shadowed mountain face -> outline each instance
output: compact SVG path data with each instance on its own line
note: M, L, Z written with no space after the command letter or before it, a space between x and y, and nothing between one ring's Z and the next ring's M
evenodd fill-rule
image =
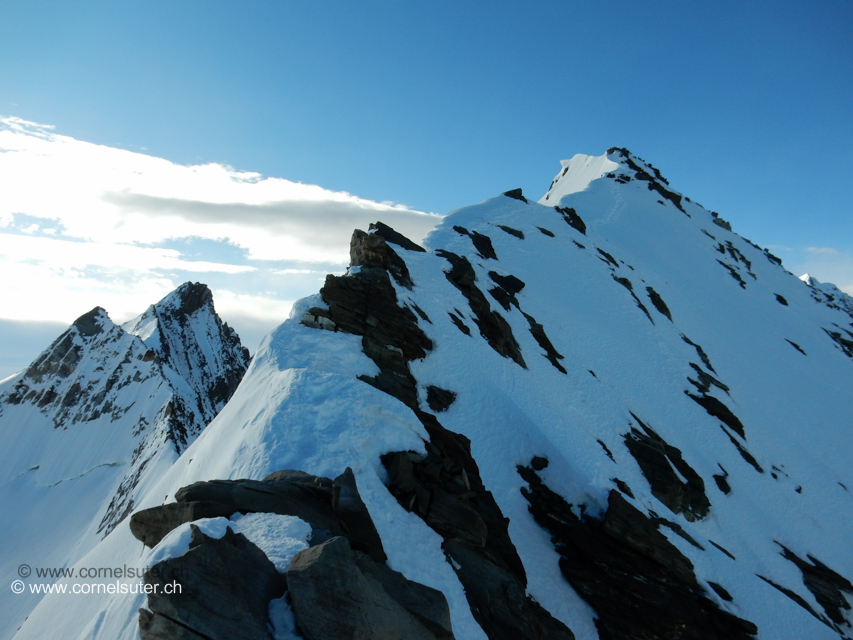
M216 389L232 389L223 349L218 361L180 336L225 334L194 314L205 308L205 292L190 286L126 325L138 349L139 377L157 366L202 391L169 415L218 415L194 442L134 485L132 527L121 521L85 562L195 568L185 584L192 599L127 596L69 611L58 596L46 596L16 637L51 638L53 617L62 613L70 637L95 637L92 627L111 637L161 637L165 628L217 639L222 630L195 615L198 610L251 612L253 634L275 638L413 637L475 639L833 639L851 637L853 507L849 397L853 382L853 307L842 292L788 274L778 258L731 231L732 225L676 191L656 168L622 148L612 148L605 156L568 159L539 203L514 190L451 214L420 246L380 222L353 234L348 273L329 277L317 295L297 302L291 317L268 337L227 406L219 406ZM30 378L61 375L80 367L86 345L113 335L98 313L75 324L72 339L57 342ZM60 406L68 391L39 387L29 406ZM230 566L243 586L222 585ZM60 420L60 432L73 431L73 417Z

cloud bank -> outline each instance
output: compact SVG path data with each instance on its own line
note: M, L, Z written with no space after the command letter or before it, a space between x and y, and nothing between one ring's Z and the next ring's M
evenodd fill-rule
M88 143L55 133L52 127L12 117L0 117L0 259L5 277L0 280L0 320L69 323L96 305L105 307L115 321L127 320L188 279L209 283L220 314L244 334L253 349L261 334L285 319L293 300L318 291L326 272L342 272L348 262L348 245L352 230L380 219L418 242L442 219L398 204L373 202L350 194L235 169L219 164L185 166L139 153Z

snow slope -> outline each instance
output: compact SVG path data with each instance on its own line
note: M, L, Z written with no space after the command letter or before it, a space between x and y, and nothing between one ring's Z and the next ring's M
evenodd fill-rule
M599 638L595 620L602 615L564 578L551 534L533 519L517 467L539 456L549 461L538 476L580 514L603 516L614 489L642 514L669 522L657 528L691 564L698 584L713 605L758 626L758 638L773 639L850 637L849 592L840 592L840 619L834 621L783 547L800 559L813 558L847 580L853 577L853 471L850 464L853 317L847 309L788 273L777 258L729 230L725 222L671 189L657 170L625 150L612 149L602 157L576 156L567 162L539 204L513 192L452 212L426 240L426 252L389 244L405 264L411 288L397 270L391 282L399 306L405 308L431 344L423 356L404 363L414 380L419 410L434 413L445 428L468 437L483 482L509 523L509 533L526 571L528 594L583 640ZM344 332L330 294L336 282L331 276L321 294L296 303L292 317L266 338L231 401L180 457L139 492L134 508L160 505L192 481L222 478L262 478L276 470L291 468L333 478L351 466L394 569L447 595L457 639L487 638L471 611L454 564L442 549L442 536L392 496L380 455L396 451L427 452L425 426L402 400L380 390L383 356L360 335ZM51 595L43 599L15 638L136 638L138 598ZM76 566L137 566L151 558L122 523ZM681 493L662 491L633 445L651 441L663 452ZM470 266L488 314L453 279L463 258ZM456 393L444 412L429 407L428 386ZM357 280L367 267L355 265L346 276Z

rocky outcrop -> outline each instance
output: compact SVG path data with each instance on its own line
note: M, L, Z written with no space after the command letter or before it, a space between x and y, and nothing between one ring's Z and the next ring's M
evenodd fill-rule
M77 423L97 420L103 416L115 421L123 417L130 408L117 397L117 392L132 382L143 382L158 375L158 366L144 359L146 349L111 321L104 309L97 307L80 317L42 353L18 378L8 393L0 402L0 415L4 403L15 405L31 404L50 417L56 428L67 429ZM84 361L93 365L90 371L81 365Z
M497 256L495 252L490 238L476 231L470 231L460 226L454 226L453 229L461 235L465 235L471 238L473 246L479 255L485 259L492 259L497 260Z
M364 554L351 549L345 538L335 537L322 544L300 552L294 556L286 573L288 590L297 625L303 636L309 640L343 640L351 638L383 640L387 638L404 638L408 640L450 640L454 639L447 601L441 592L408 580L402 574L374 561Z
M400 306L389 272L399 285L409 288L413 286L405 263L378 233L368 234L356 229L351 240L351 267L359 267L342 276L329 275L320 293L328 308L312 307L303 322L308 326L349 333L361 336L363 352L374 361L381 371L375 376L360 376L361 380L399 399L412 408L419 406L416 383L408 368L408 361L424 358L433 345L418 325L418 317L412 309Z
M152 306L138 318L123 326L129 333L139 336L151 350L161 364L165 365L164 374L171 379L171 371L179 375L195 393L193 397L180 398L184 411L190 421L206 425L217 415L234 393L249 365L250 355L233 329L219 318L214 308L212 292L206 284L187 282Z
M586 235L586 226L583 220L577 213L575 209L571 207L562 207L556 206L555 208L557 212L561 213L563 218L567 224L584 235Z
M652 175L636 161L639 160L632 155L627 149L623 148L614 147L607 150L607 154L610 155L617 153L622 156L625 162L634 172L634 179L647 182L648 190L655 191L665 199L671 201L683 214L688 215L682 204L682 196L666 188L664 185L668 185L668 181L662 176L659 170L646 163L647 167L652 173Z
M685 461L680 450L670 445L652 429L633 414L642 431L632 426L631 431L624 436L626 446L637 462L650 485L652 493L674 513L683 515L687 520L692 521L704 518L708 514L711 504L705 493L705 485L703 479Z
M659 293L654 290L651 286L647 286L646 290L649 297L657 311L672 321L671 313L668 307Z
M808 560L802 559L785 546L780 544L783 557L793 563L801 571L804 584L812 593L831 622L831 624L824 617L817 617L841 633L845 626L848 634L853 626L848 618L851 608L850 601L843 595L853 596L853 584L847 579L839 574L811 555L807 555Z
M355 230L351 238L350 247L350 266L371 269L380 269L388 271L400 286L411 289L413 285L407 266L403 260L388 244L385 238L378 233L366 233L360 230ZM394 229L387 227L386 234Z
M519 200L525 203L529 203L526 197L524 197L523 192L521 188L516 188L503 193L502 195L515 199Z
M152 586L146 608L139 611L140 640L214 640L238 638L271 640L268 615L270 602L287 592L299 633L309 640L327 640L404 638L414 640L454 640L448 605L443 593L410 580L386 566L382 543L358 491L350 469L334 480L291 470L275 472L262 481L215 481L196 483L177 491L178 502L135 513L130 526L135 536L152 547L173 527L193 519L259 512L299 516L313 527L309 548L294 555L284 577L256 545L229 527L221 539L208 537L192 524L189 551L178 558L163 560L146 573L145 582Z
M431 410L437 412L444 412L455 400L457 395L455 392L432 385L427 386L427 403Z
M265 554L242 534L235 534L229 527L222 539L210 538L193 525L189 551L180 557L162 561L145 574L145 583L151 586L146 609L139 611L140 640L230 640L237 638L248 640L273 640L268 628L269 621L268 610L270 600L283 596L286 584Z
M565 500L546 486L532 468L519 466L518 471L529 486L521 490L530 504L529 510L538 524L548 531L560 556L560 570L573 587L596 611L599 636L608 640L657 640L668 639L691 640L750 640L758 631L755 625L719 608L706 594L695 576L692 563L671 544L652 521L632 505L616 490L610 491L607 510L602 520L581 512L578 516Z
M476 285L476 273L467 258L448 251L437 250L436 255L447 260L451 265L451 270L445 273L447 280L462 293L468 301L481 334L492 348L501 355L511 359L524 368L526 368L519 346L507 321L498 313L492 310L484 294Z
M369 224L369 230L375 234L385 239L387 243L392 243L408 251L425 252L424 248L404 236L389 226L379 221Z
M492 495L483 484L467 438L447 430L430 414L417 412L430 437L426 444L427 456L405 451L386 454L381 458L389 474L389 490L403 507L419 516L444 539L442 546L464 588L472 613L490 640L573 639L572 632L526 595L526 573L508 533L507 523Z
M313 530L312 541L316 544L335 536L345 536L353 547L365 553L378 562L385 562L386 558L379 535L359 494L352 471L348 467L344 473L333 480L293 470L278 471L261 480L217 480L195 483L178 490L175 495L176 502L139 511L131 516L130 528L135 537L150 547L155 546L167 533L181 524L205 517L229 517L236 513L270 513L295 516L310 524Z
M716 398L704 393L698 396L688 392L684 392L693 400L703 408L711 416L718 419L743 439L746 440L744 425L736 415L722 402Z

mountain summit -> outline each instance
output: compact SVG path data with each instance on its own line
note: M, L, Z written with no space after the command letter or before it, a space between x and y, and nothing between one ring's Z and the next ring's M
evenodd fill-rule
M75 562L130 514L138 495L168 468L224 406L245 372L250 358L235 332L217 317L209 288L200 283L186 283L123 327L114 324L100 306L81 316L25 370L0 386L0 432L4 461L0 491L3 505L17 516L3 535L2 565L10 576L21 562L43 562L57 567ZM13 611L24 613L36 603L38 597L3 593ZM12 624L16 615L3 616Z
M601 157L577 156L567 161L538 204L517 189L451 213L420 247L381 222L352 234L350 267L343 276L329 275L319 293L296 303L290 318L266 338L232 398L182 455L135 491L132 516L122 521L75 566L151 566L181 578L182 595L119 594L106 598L46 595L15 638L226 638L243 628L245 637L484 639L833 639L851 637L853 507L849 400L853 377L853 319L845 298L790 275L777 257L731 231L730 224L673 189L657 169L624 149L614 147Z

